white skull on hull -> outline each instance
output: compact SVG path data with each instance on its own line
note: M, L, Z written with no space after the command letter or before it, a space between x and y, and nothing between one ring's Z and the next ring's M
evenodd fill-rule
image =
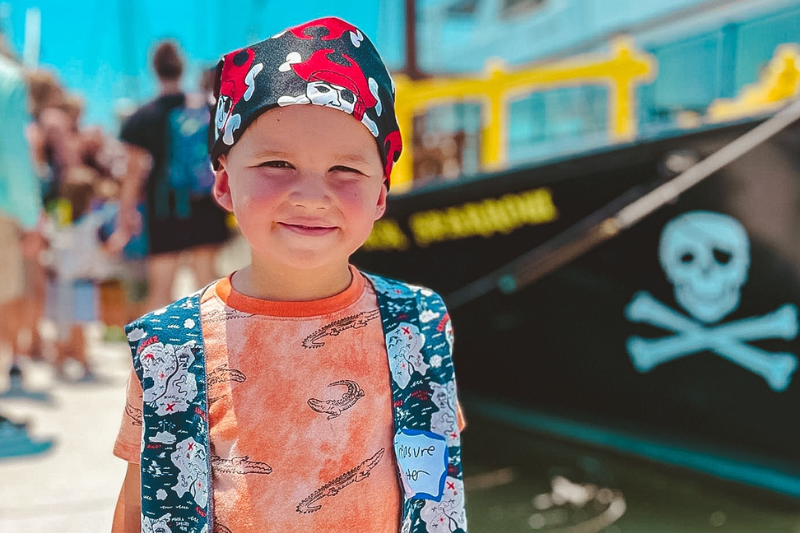
M744 227L736 220L729 216L712 212L696 211L679 216L668 223L662 232L659 249L659 259L668 279L673 283L676 301L694 317L705 323L717 322L735 310L740 303L740 291L747 279L750 260L749 241Z

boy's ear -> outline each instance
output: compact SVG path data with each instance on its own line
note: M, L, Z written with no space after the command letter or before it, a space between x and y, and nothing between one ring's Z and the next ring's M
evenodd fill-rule
M381 186L380 192L376 206L375 220L380 219L386 211L388 190L387 185L385 180Z
M219 205L229 212L233 212L233 207L229 183L229 175L227 171L227 162L224 154L218 158L217 167L214 171L215 179L212 193L214 198Z

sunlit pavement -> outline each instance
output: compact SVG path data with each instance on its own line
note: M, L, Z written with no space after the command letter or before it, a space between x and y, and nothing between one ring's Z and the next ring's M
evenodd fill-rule
M68 368L66 379L58 379L48 364L43 362L25 362L23 369L25 395L0 395L0 412L16 421L28 421L31 437L37 441L53 440L53 446L41 454L0 459L0 533L36 533L41 532L78 533L109 532L114 507L126 466L123 461L113 456L111 451L122 414L125 386L130 360L127 346L124 342L109 343L99 342L99 330L93 328L90 355L96 374L95 381L75 381L69 371L78 369ZM7 390L7 376L4 363L0 390Z

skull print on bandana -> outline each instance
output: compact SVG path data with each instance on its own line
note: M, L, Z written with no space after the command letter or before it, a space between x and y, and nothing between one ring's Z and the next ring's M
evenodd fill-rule
M246 102L251 98L254 89L255 77L263 68L263 63L253 65L254 53L252 49L245 49L230 55L230 60L223 64L221 74L222 81L219 88L214 124L215 139L222 135L224 144L232 145L234 141L233 132L238 129L241 123L241 115L233 113L234 108L243 98Z
M338 18L328 17L315 20L287 30L249 47L226 54L218 64L215 91L217 103L209 140L209 150L213 162L235 144L250 124L263 113L275 107L302 104L329 107L348 113L363 124L374 137L383 162L387 186L392 168L402 152L402 141L394 111L394 83L373 44L358 28Z

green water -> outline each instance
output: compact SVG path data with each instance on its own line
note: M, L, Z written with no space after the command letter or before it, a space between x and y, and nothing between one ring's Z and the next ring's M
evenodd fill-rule
M539 531L549 533L691 533L721 532L732 533L800 533L800 501L708 477L686 470L664 466L510 427L468 411L468 427L463 436L463 459L470 533L509 533Z

